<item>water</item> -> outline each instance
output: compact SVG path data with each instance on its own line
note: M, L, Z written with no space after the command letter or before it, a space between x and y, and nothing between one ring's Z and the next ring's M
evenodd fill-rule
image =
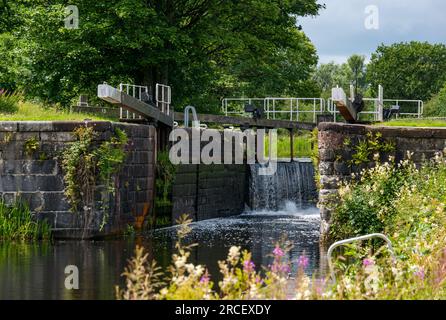
M58 241L52 244L39 243L35 244L0 243L0 299L114 299L114 286L123 284L123 279L120 275L133 253L136 244L143 245L150 254L164 267L170 264L170 256L174 249L177 228L173 227L160 230L136 239L129 239L102 241ZM319 269L319 216L317 208L299 209L289 203L286 210L275 212L266 211L256 212L249 212L237 217L204 221L192 224L192 233L186 238L186 242L200 244L193 251L191 259L194 263L199 263L207 266L211 274L218 277L218 269L217 260L224 260L231 245L237 245L252 252L254 262L257 266L268 265L271 261L270 255L276 242L284 235L295 246L289 253L290 260L295 260L304 253L309 257L310 264L307 270L308 275ZM66 290L64 285L65 277L64 270L67 265L75 265L79 267L80 289L73 291Z
M256 266L268 266L272 261L271 255L276 243L285 239L294 246L288 253L288 257L292 263L292 272L297 271L296 260L302 255L309 257L309 267L305 270L308 275L324 275L326 271L321 267L319 243L320 218L318 209L308 204L316 199L316 188L314 184L314 171L311 162L278 163L278 170L275 176L259 176L255 173L259 165L251 166L250 191L251 209L239 216L228 218L203 221L191 224L192 230L185 240L187 244L197 243L190 257L192 263L206 265L215 283L219 280L218 261L226 258L229 248L235 245L252 252L252 259ZM177 227L170 227L133 238L103 241L57 241L53 243L20 244L16 243L0 243L0 299L115 299L115 285L123 286L122 273L133 253L136 245L142 245L150 255L165 269L171 262L171 256L175 249ZM70 291L65 288L65 268L70 265L78 266L79 272L79 290Z
M257 173L262 164L250 165L250 207L254 210L281 210L286 203L290 201L300 206L313 202L317 199L317 189L314 178L315 172L311 160L302 160L304 161L283 162L279 162L277 168L277 173L274 175L268 175L262 176Z

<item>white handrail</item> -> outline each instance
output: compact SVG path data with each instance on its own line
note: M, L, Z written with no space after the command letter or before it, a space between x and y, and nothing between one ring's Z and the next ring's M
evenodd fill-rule
M317 114L323 114L325 111L326 104L324 99L320 98L309 98L287 97L268 97L264 98L226 98L222 100L222 111L227 116L231 114L245 114L244 110L227 110L231 102L238 103L247 103L251 104L254 102L262 102L264 110L267 119L276 119L276 115L283 114L288 114L290 121L300 121L299 114L312 114L313 116L312 122L317 123ZM306 102L308 107L310 107L310 110L305 110L304 108ZM281 107L279 106L279 102L286 105Z
M343 245L352 243L354 242L368 240L374 238L380 238L384 240L387 244L389 250L391 254L393 261L396 261L396 259L392 244L389 238L383 234L379 233L373 233L375 234L371 234L344 240L336 242L330 246L327 253L328 267L329 265L330 273L333 281L335 278L334 270L331 258L334 249Z

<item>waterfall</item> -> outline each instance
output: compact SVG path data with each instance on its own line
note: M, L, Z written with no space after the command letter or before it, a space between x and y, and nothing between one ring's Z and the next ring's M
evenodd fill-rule
M317 198L317 188L315 183L314 174L315 174L313 164L310 160L306 161L281 162L277 163L277 170L276 174L268 176L262 176L258 174L258 169L263 166L260 164L250 165L250 178L249 199L251 210L279 210L284 208L288 202L292 202L301 207L315 202Z

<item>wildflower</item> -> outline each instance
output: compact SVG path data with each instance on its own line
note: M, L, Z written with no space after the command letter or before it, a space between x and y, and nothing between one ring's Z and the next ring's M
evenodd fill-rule
M278 246L277 245L273 251L274 256L279 257L283 257L284 255L284 251Z
M202 277L201 276L200 283L205 284L209 283L210 279L209 275L207 271L207 269L205 273Z
M164 288L160 291L161 296L166 296L168 293L168 289Z
M177 269L180 269L185 266L186 262L186 257L182 256L180 257L178 257L175 262L175 265Z
M371 259L364 259L363 262L363 266L366 267L372 266L374 265L374 261Z
M185 266L188 273L190 274L194 273L195 267L193 264L189 263L190 264L186 264Z
M414 275L420 279L422 281L424 281L425 277L425 273L423 268L421 268L415 272L414 271Z
M240 255L240 247L232 246L229 251L228 258L228 260L233 261L237 261L239 259Z
M254 271L255 267L255 265L252 261L248 260L247 260L243 262L243 270L248 273Z
M303 255L304 256L300 256L297 262L298 262L298 266L303 269L306 269L308 267L309 263L309 258Z

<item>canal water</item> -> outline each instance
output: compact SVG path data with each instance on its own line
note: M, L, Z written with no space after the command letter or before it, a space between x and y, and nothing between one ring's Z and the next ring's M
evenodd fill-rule
M171 227L135 238L103 241L57 241L53 243L22 244L18 243L0 243L0 299L115 299L114 286L123 284L122 273L137 244L143 245L150 254L154 256L161 266L168 266L171 262L170 257L174 249L177 227ZM186 243L198 243L191 257L192 262L207 266L211 274L218 278L217 260L224 260L231 245L237 245L252 252L254 263L258 266L271 264L271 254L275 244L285 236L294 246L288 255L296 269L295 261L302 255L306 255L310 262L306 271L309 275L319 272L319 227L320 223L318 210L313 207L303 209L290 202L286 204L282 210L247 212L243 215L230 218L209 220L192 224L192 231L186 239ZM79 290L67 290L64 284L66 276L64 272L67 265L76 265L79 270Z
M244 214L228 218L216 219L193 223L191 232L184 241L189 244L198 244L192 251L191 262L206 266L216 284L219 279L218 261L226 258L229 248L235 245L252 252L252 259L258 269L262 266L268 266L272 261L272 252L278 242L287 241L293 246L287 256L292 263L292 272L296 271L298 258L303 255L309 257L309 264L305 272L309 275L325 275L325 271L321 266L319 240L320 218L319 211L313 204L318 195L314 180L314 169L310 160L278 163L277 174L270 176L261 176L257 174L260 164L252 165L250 177L250 208ZM58 241L51 243L22 244L18 243L0 243L0 299L115 299L115 285L123 286L124 280L121 275L133 254L136 245L143 246L165 271L171 263L171 256L175 249L178 227L170 227L142 235L118 240L96 241ZM79 290L69 290L65 288L66 266L76 266L79 271Z

